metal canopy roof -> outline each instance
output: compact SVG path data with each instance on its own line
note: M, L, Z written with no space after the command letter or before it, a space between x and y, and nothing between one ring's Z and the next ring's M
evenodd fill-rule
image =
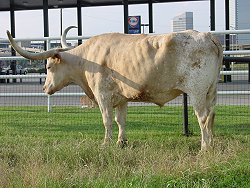
M155 3L179 2L192 1L203 1L201 0L48 0L48 7L49 9L56 8L70 8L80 6L82 7L99 6L122 5L125 4L122 2L127 1L129 5L130 4L145 4L150 2ZM0 3L0 11L21 10L43 9L43 4L44 0L1 0Z

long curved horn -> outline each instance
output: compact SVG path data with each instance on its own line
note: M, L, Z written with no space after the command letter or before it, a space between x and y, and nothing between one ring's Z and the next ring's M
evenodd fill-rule
M69 46L68 47L66 40L66 36L69 30L73 28L78 28L75 26L70 26L66 28L63 33L61 37L61 42L62 48L73 48Z
M22 56L28 59L37 60L41 60L46 59L50 57L52 57L59 53L59 52L68 50L70 49L55 49L49 50L45 52L37 53L33 53L26 51L19 46L18 45L14 40L9 31L7 31L8 38L13 48Z

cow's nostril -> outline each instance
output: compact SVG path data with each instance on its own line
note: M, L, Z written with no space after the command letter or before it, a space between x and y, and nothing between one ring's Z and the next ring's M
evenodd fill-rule
M43 86L43 92L46 88L46 86Z

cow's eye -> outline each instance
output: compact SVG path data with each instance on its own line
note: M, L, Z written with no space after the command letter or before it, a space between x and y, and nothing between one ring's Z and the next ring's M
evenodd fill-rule
M50 66L46 68L48 69L52 68L50 67Z

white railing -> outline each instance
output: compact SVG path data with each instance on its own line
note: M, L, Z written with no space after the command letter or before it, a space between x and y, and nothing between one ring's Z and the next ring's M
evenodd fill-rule
M33 78L46 78L47 75L45 74L30 74L26 75L0 75L0 79L18 79ZM240 71L220 71L220 74L223 75L248 75L248 71L246 70L242 70Z
M27 41L46 41L47 49L50 49L51 45L50 46L52 40L53 41L60 41L61 38L59 37L44 37L40 38L15 38L15 41L20 41L18 42ZM75 36L73 37L67 37L67 40L86 40L92 37L90 36ZM9 40L7 39L0 39L0 42L9 42Z
M223 51L223 55L249 55L250 54L250 50L235 50L231 51Z
M0 79L16 79L31 78L46 78L46 74L29 74L27 75L0 75Z
M216 35L217 34L249 34L250 33L250 29L245 29L241 30L231 30L217 31L208 31L211 33Z
M240 71L220 71L220 74L223 75L248 75L248 71L246 70L242 70Z
M59 41L62 39L59 37L42 37L40 38L14 38L16 42L17 41ZM86 40L92 37L90 36L75 36L73 37L67 37L67 40ZM0 42L9 42L9 40L7 39L0 39ZM7 34L6 35L7 37Z

